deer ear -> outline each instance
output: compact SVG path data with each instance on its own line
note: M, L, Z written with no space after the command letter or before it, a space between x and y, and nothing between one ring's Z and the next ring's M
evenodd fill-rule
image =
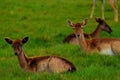
M87 24L88 20L89 19L84 19L82 23L82 26L85 26Z
M99 22L99 18L95 17L96 22Z
M104 21L100 18L95 18L96 22L101 23Z
M68 20L67 21L68 25L74 28L74 23L72 21Z
M7 43L12 44L13 41L11 39L7 38L5 38L5 40Z
M22 41L23 44L27 42L29 38L30 37L25 37Z

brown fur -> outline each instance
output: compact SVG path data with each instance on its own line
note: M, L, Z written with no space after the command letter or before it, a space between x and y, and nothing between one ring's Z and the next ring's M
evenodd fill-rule
M97 52L101 53L102 54L112 55L116 54L120 54L120 39L110 38L96 38L89 40L87 40L85 39L83 30L84 26L87 22L86 18L82 23L79 23L80 24L82 25L77 25L79 24L77 23L75 24L71 22L70 22L73 28L74 28L74 32L79 42L79 44L82 50L83 50L90 53Z
M22 48L23 44L27 42L28 41L28 37L23 38L25 39L19 40L12 40L8 38L5 38L6 42L7 42L13 46L14 52L17 57L18 57L19 63L22 69L26 71L35 72L44 72L42 71L57 73L65 72L69 71L72 72L76 71L76 69L74 65L69 61L61 57L55 56L47 56L31 57L32 58L25 56L24 52Z
M95 38L99 37L99 36L102 31L107 31L105 32L111 33L112 31L112 30L107 23L103 20L99 18L94 19L97 21L95 22L98 22L97 28L90 34L84 33L85 38L88 39ZM63 40L63 43L67 43L80 45L79 44L79 43L74 33L73 33L69 35Z

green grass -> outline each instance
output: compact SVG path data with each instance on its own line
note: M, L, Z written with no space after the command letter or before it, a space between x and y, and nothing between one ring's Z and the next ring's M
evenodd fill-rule
M73 32L73 31L68 25L65 21L69 19L75 22L80 22L85 18L89 18L91 10L92 2L91 0L85 0L87 1L81 0L50 0L0 0L0 49L0 80L120 80L120 57L119 55L115 56L107 56L96 54L89 55L88 53L85 53L80 50L78 46L67 44L63 44L62 42L65 37L69 34ZM24 72L20 67L16 56L14 56L13 51L10 45L7 44L4 40L5 37L10 37L11 39L22 38L26 36L30 36L30 39L24 46L25 51L27 56L34 56L55 55L63 57L69 60L74 63L77 68L77 71L73 73L51 74L47 73L34 73ZM116 23L113 20L113 11L112 9L106 1L105 10L105 14L106 22L110 25L113 30L112 34L108 34L104 32L99 36L101 37L111 37L120 38L120 22ZM88 24L86 25L85 32L88 33L92 32L96 27L97 24L94 19L90 19ZM95 16L100 17L101 17L101 11L98 9L101 9L100 2L98 2L95 12ZM117 6L120 8L120 5ZM120 1L118 1L119 5Z

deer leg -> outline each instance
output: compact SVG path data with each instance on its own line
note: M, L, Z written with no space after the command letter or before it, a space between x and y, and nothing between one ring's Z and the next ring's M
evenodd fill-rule
M96 0L93 0L92 10L91 13L90 18L93 18L93 16L96 4Z
M117 22L118 22L118 12L117 3L116 5L115 0L109 0L109 3L114 10L114 21Z

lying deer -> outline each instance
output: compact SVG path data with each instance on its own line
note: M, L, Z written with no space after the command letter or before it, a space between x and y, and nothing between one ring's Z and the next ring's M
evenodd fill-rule
M90 34L84 33L85 38L89 39L94 38L100 37L99 36L102 31L107 31L105 32L111 33L112 31L112 30L107 23L103 20L99 18L95 18L96 22L98 22L97 28ZM74 33L73 33L69 35L63 40L63 43L78 44L79 44L79 43ZM71 24L70 23L72 22L68 21L68 23L71 27Z
M42 72L44 71L56 73L66 72L68 71L72 72L76 71L76 69L74 65L72 63L65 59L57 56L47 56L35 57L31 57L31 58L26 56L24 53L24 51L22 47L24 43L25 44L28 40L28 37L25 37L25 38L21 40L17 39L18 40L12 40L8 38L5 38L6 42L12 45L12 46L14 50L15 55L18 57L19 63L22 69L26 71L35 72Z
M70 20L69 25L74 29L74 33L75 33L77 39L78 39L80 47L81 47L81 49L89 53L98 52L101 54L109 55L120 54L120 39L110 38L95 38L90 40L86 40L84 36L84 32L83 29L85 25L86 25L88 20L86 19L81 23L74 23L71 21Z

